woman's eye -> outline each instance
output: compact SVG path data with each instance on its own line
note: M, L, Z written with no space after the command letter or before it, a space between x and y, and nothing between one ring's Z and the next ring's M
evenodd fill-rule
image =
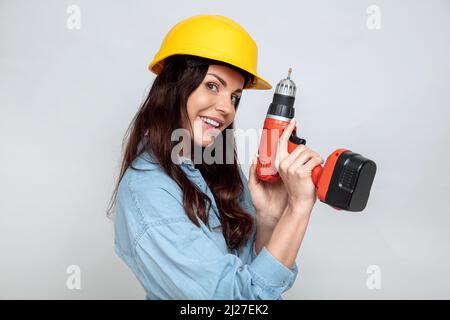
M234 98L233 106L234 105L236 106L239 102L240 99L239 96L234 95L231 97ZM208 85L207 86L210 90L213 87L217 89L218 88L217 84L213 83L214 82L210 82L206 84Z
M240 99L238 96L233 96L234 99L235 97L234 103L232 104L237 105Z
M207 87L211 89L211 86L215 87L217 90L217 85L215 83L209 82L211 83L207 83Z

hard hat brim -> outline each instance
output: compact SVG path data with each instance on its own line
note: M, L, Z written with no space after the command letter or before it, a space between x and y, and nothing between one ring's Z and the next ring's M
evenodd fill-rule
M259 90L268 90L272 89L272 87L270 83L266 80L257 74L248 70L243 70L254 76L253 82L249 82L243 89L246 90L250 89ZM148 69L155 74L158 75L163 68L164 64L164 59L168 57L164 57L153 61L149 64ZM234 65L232 62L222 61L223 62L230 63L228 64ZM184 53L180 53L178 54L182 54ZM188 54L190 53L186 53L184 54Z

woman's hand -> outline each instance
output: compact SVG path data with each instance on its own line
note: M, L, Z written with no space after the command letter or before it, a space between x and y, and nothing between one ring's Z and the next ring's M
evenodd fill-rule
M279 174L285 185L288 196L288 205L295 207L300 207L311 210L316 201L316 193L315 186L312 180L312 170L318 165L322 164L324 161L319 154L313 151L304 145L299 145L289 154L287 149L289 138L295 126L295 120L293 119L283 132L279 142L275 162L275 166Z
M251 199L255 208L257 216L257 220L268 226L275 226L287 206L288 194L283 182L281 179L273 183L266 182L259 179L256 174L256 157L255 157L250 168L248 185L251 196Z

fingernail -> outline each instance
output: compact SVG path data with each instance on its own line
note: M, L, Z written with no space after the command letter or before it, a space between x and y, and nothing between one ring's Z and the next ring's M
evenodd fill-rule
M296 122L295 118L292 118L290 122L291 123L295 123Z

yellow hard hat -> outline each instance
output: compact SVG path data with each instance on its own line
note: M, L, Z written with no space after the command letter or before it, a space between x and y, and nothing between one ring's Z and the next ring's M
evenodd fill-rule
M164 59L170 56L180 54L197 56L218 61L224 62L239 68L253 75L253 81L247 83L244 89L271 89L272 87L268 82L257 74L257 60L258 50L255 42L242 26L227 17L219 15L197 15L184 20L176 24L166 35L159 50L154 57L148 68L155 74L159 74L164 65Z

